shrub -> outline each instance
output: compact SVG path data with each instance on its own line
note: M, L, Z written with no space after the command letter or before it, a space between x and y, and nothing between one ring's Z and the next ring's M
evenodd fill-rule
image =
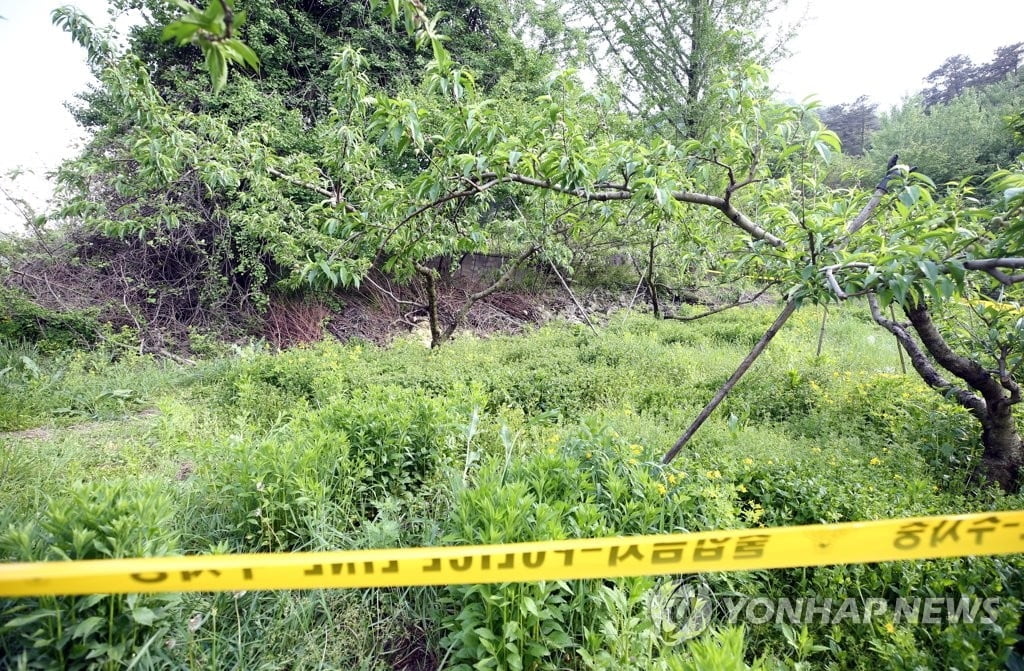
M0 649L5 659L33 669L116 669L132 661L141 668L152 668L167 657L160 640L172 629L175 595L114 595L96 594L87 596L30 598L0 602L0 609L6 621L0 629ZM125 481L77 487L67 498L51 498L38 522L8 526L0 535L0 553L6 561L56 561L168 555L177 550L178 532L174 524L176 510L170 499L155 482L142 483Z
M730 502L731 490L718 473L694 475L641 462L643 449L598 426L586 426L564 439L553 433L545 447L519 460L492 459L480 472L473 487L459 491L448 527L448 540L457 544L488 543L660 533L697 528L729 528L739 523ZM449 612L441 619L456 668L535 669L575 667L577 656L590 668L651 668L660 653L661 635L644 606L646 593L655 585L650 577L613 580L455 586L446 589Z
M436 484L441 468L450 462L454 445L452 416L442 403L411 390L388 387L371 387L331 402L321 409L307 411L260 442L239 438L212 465L203 503L221 533L227 533L240 547L262 551L298 550L329 546L365 520L372 519L379 504L390 498L409 500L425 495L423 490Z
M60 312L48 309L34 302L21 292L0 285L0 341L23 342L36 344L45 351L53 352L95 343L99 338L100 326L94 315L94 311L80 311Z

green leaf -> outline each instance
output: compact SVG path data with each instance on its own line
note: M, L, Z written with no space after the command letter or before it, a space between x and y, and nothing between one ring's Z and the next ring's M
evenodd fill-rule
M76 625L72 632L72 638L86 638L102 626L106 621L103 617L93 616L87 618Z
M911 207L920 199L922 191L920 187L916 185L912 185L907 187L900 193L899 198L900 202L907 208Z
M173 4L181 9L186 12L200 14L200 10L195 6L189 3L184 0L168 0Z
M935 282L938 276L938 268L934 262L926 259L919 262L918 265L924 274L930 281Z
M183 21L176 21L167 25L163 30L160 37L164 41L176 40L179 45L187 44L193 37L200 27L197 24Z
M565 648L571 646L572 640L565 632L560 629L555 629L546 635L547 642L551 645L557 648Z
M823 161L827 163L831 161L832 151L829 147L827 143L819 140L814 143L815 148L823 160Z
M252 49L239 40L233 38L224 40L220 43L224 48L232 60L240 65L246 65L259 72L260 60Z
M525 611L526 612L536 617L540 617L536 603L532 598L528 597L524 597L522 601L522 605Z
M33 612L27 615L13 618L3 625L2 629L9 630L24 626L32 623L44 618L56 616L56 611L47 609L46 610L40 609Z
M218 93L223 89L226 84L227 78L227 67L224 56L217 44L214 44L203 47L206 53L206 64L211 80L214 93Z

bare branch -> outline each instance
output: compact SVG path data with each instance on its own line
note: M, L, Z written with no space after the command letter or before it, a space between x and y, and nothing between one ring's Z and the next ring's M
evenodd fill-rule
M420 303L413 301L409 301L401 299L392 291L382 286L374 280L371 276L368 275L363 278L366 281L379 291L389 297L397 304L411 306L418 309L423 309L425 306Z
M311 190L328 198L332 204L336 206L341 205L350 213L357 213L358 209L340 197L340 195L312 182L308 182L286 174L268 165L267 169L268 173L294 185L298 186Z
M470 294L466 301L449 324L442 336L442 342L450 337L462 322L474 304L502 288L511 278L517 269L531 257L540 250L540 245L534 244L529 247L518 257L510 263L501 276L489 286L476 293Z
M736 226L758 240L764 241L774 247L780 248L785 246L783 241L761 227L732 205L727 199L702 193L675 191L670 194L677 201L692 204L708 206L718 210ZM506 177L510 181L572 195L585 200L598 201L631 200L635 194L629 189L590 191L583 189L572 189L551 183L547 181L516 174L511 174Z
M778 284L773 280L750 298L738 301L706 311L696 315L688 316L666 315L665 319L674 320L684 322L694 321L720 313L730 309L755 302L770 289Z
M956 386L945 379L935 368L916 340L910 333L905 325L888 319L881 312L877 298L873 293L867 296L873 320L894 335L897 340L907 353L914 368L925 383L944 394L954 397L960 404L980 420L984 419L987 406L985 400L966 390Z
M1009 286L1013 284L1024 282L1024 274L1008 275L1001 270L1003 268L1010 268L1017 269L1024 268L1024 258L1018 257L1009 257L1005 258L979 259L971 260L964 262L964 268L970 270L979 270L985 272L990 275L1005 286Z
M834 275L836 271L855 268L862 269L869 268L870 264L862 262L853 262L844 264L835 264L826 266L821 269L831 290L839 299L843 300L851 297L851 295L846 293L840 286ZM867 292L859 292L853 295L861 295Z
M847 227L846 232L847 237L851 236L864 226L880 203L883 196L888 193L888 184L891 179L900 173L896 165L899 156L894 154L889 160L886 173L876 187L870 200L855 218L851 220Z
M587 312L577 299L574 293L565 280L553 261L549 261L550 266L563 287L593 333L597 335L598 333Z

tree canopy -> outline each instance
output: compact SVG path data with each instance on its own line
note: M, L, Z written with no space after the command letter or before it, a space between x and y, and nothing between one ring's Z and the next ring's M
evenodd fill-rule
M499 285L513 267L535 257L569 265L576 247L598 235L647 240L650 288L657 249L672 258L702 258L727 275L775 288L787 307L730 381L733 385L799 305L866 298L875 321L899 339L921 379L975 416L982 430L984 474L1007 489L1018 487L1023 452L1011 409L1019 402L1021 269L1020 172L998 172L991 186L1006 197L986 205L966 183L939 194L932 180L892 156L873 191L829 189L821 179L840 148L839 137L820 123L811 106L783 105L771 99L764 68L752 62L707 71L702 84L719 120L700 133L629 133L632 118L611 92L587 90L571 72L557 71L540 81L540 95L499 82L489 87L447 49L437 20L417 1L383 7L430 55L421 77L400 86L375 82L369 60L355 48L342 49L323 76L330 77L330 106L315 122L277 97L265 97L254 80L240 79L229 105L241 104L236 117L188 107L159 90L145 61L134 54L104 60L103 87L120 114L118 127L107 127L87 154L61 171L72 194L63 212L110 236L140 238L161 246L183 237L216 259L235 258L229 278L249 292L273 279L285 286L359 286L372 267L399 279L423 282L435 346L449 337L478 293L445 322L433 293L438 271L428 263L441 255L502 245L518 250L510 267L488 291ZM910 320L902 323L883 312L892 305Z

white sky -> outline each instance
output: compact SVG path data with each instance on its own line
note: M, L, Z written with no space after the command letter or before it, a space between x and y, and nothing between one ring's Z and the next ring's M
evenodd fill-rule
M783 96L799 101L811 94L826 105L851 101L865 93L884 110L924 87L923 78L940 66L949 56L964 53L978 63L990 61L997 47L1024 41L1024 0L976 0L970 3L953 0L791 0L790 13L798 18L806 8L807 20L790 46L794 56L775 67L772 80Z
M21 176L13 183L14 190L41 209L50 192L50 186L42 174L57 167L62 159L73 155L82 135L63 103L85 88L90 76L82 50L61 30L51 25L49 11L65 3L61 0L0 0L0 48L0 89L4 103L0 103L0 178L6 188L13 185L1 176L18 167L23 167L37 174ZM81 8L99 25L107 22L106 0L65 0ZM4 199L0 198L0 231L19 230L23 224Z
M791 46L794 56L776 67L773 79L783 96L799 100L811 95L828 104L850 101L864 92L886 108L923 86L922 79L949 56L963 52L978 62L988 61L996 47L1024 40L1024 0L978 0L968 5L950 0L792 0L794 16L808 10L803 27ZM0 0L0 61L0 90L4 93L0 111L0 175L20 165L38 174L20 177L14 187L40 207L49 195L49 187L42 175L73 154L82 136L62 104L84 88L89 77L81 49L50 23L49 12L62 0ZM98 24L106 22L106 0L65 0L85 10ZM20 229L21 220L0 201L0 231Z

